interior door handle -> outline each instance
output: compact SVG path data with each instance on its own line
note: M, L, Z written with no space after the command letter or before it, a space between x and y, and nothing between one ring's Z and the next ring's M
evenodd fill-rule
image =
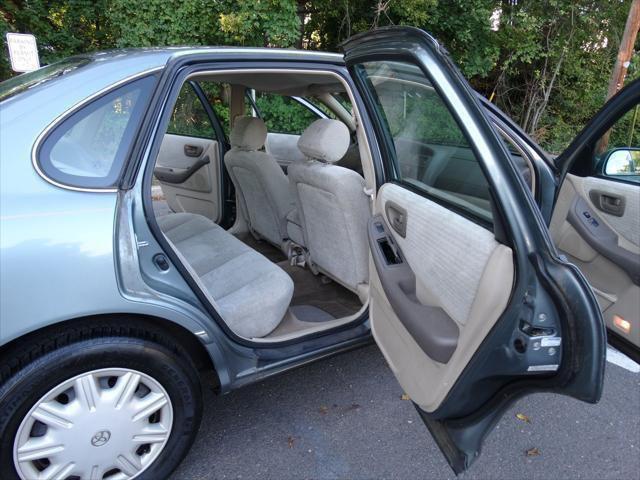
M620 195L614 194L600 190L589 190L589 197L596 208L606 213L619 217L623 216L625 209L625 197Z
M167 167L159 165L155 167L154 174L159 181L174 184L180 184L185 182L201 168L211 162L208 155L203 158L199 159L187 168L177 168Z
M398 246L390 250L391 235L385 225L382 215L378 215L371 218L368 225L368 240L375 268L386 296L393 311L412 337L424 352L435 361L446 364L456 350L460 331L456 323L444 310L438 307L422 304L416 294L416 276Z
M385 204L385 213L389 224L393 229L397 233L403 238L406 237L407 215L406 209L402 207L391 201L387 201Z
M203 150L203 147L201 146L185 144L184 147L184 154L189 157L198 157L202 154Z

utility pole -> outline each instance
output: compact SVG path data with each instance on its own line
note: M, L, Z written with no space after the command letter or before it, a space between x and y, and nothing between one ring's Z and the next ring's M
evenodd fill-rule
M622 88L632 54L636 38L640 25L640 0L633 0L631 5L617 57L609 83L606 100L610 98Z
M633 49L640 25L640 0L632 0L623 35L608 87L606 101L616 94L623 86L630 60L633 53ZM604 152L607 148L611 131L607 131L600 140L597 150L600 153Z

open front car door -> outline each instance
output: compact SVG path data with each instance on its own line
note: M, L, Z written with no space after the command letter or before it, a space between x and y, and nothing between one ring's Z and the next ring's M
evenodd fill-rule
M635 80L609 101L562 154L554 160L562 178L553 213L550 229L553 238L561 253L580 268L594 290L609 331L609 340L640 362L640 128L636 125L640 104L640 80Z
M425 423L456 473L466 470L480 453L482 441L514 399L535 391L553 391L595 404L601 396L606 346L605 329L596 299L580 270L560 258L528 187L468 86L441 46L425 32L410 28L387 28L354 37L344 44L346 62L363 99L377 142L372 142L374 159L383 171L384 182L377 190L373 216L369 225L371 294L370 315L374 337L398 380L419 411Z

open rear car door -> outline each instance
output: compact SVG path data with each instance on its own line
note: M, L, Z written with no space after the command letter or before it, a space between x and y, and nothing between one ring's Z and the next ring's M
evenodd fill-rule
M379 186L369 227L371 295L370 312L373 335L401 386L413 401L425 423L456 473L466 470L480 453L482 441L514 399L535 391L553 391L595 404L602 392L606 345L605 329L595 296L579 270L559 257L531 193L469 87L440 45L429 35L419 29L389 27L353 37L344 44L346 62L364 102L377 142L372 142L374 159L383 171L384 181Z

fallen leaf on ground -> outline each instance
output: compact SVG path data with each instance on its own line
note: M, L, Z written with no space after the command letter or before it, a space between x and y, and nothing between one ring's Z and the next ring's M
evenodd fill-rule
M532 448L525 451L527 457L539 456L540 455L540 451L539 450L536 446Z
M318 411L319 411L319 413L323 415L327 414L328 410L328 407L323 405L323 406L320 407Z
M294 437L290 436L289 435L287 442L288 440L288 446L289 448L293 448L294 444Z
M527 416L521 413L517 413L515 417L522 421L523 421L530 424L531 422L530 418Z
M410 398L408 394L404 393L400 396L401 400L410 400Z

